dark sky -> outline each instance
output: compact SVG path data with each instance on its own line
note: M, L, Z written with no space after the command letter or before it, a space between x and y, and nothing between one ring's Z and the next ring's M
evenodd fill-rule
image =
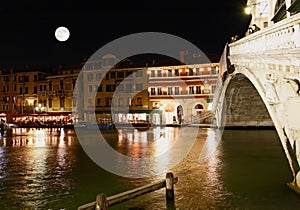
M102 46L120 37L134 33L143 32L163 32L178 36L191 42L204 52L215 53L222 53L224 47L232 35L236 34L243 36L251 18L243 13L243 9L246 4L246 0L210 0L206 2L202 0L194 1L152 1L121 1L122 3L115 1L101 1L59 2L51 1L51 3L27 1L14 2L10 1L0 3L0 68L22 68L26 65L33 66L43 66L54 67L60 65L75 65L82 61L84 57L88 58ZM70 38L65 42L58 42L54 36L55 29L60 26L66 26L71 32Z

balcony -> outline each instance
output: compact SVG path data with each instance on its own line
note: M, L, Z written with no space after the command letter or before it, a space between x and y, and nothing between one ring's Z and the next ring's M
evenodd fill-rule
M47 96L47 92L49 91L38 91L38 95L41 96Z

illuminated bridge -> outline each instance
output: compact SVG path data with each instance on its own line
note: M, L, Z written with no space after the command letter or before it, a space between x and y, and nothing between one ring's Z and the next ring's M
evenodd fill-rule
M220 86L219 90L215 95L213 110L216 124L220 126L224 125L229 126L275 126L294 176L294 181L288 185L299 192L300 186L300 168L299 166L300 158L300 47L300 1L298 0L268 0L270 1L262 0L248 0L248 12L252 12L252 17L249 30L244 38L234 38L228 46L226 45L220 64Z

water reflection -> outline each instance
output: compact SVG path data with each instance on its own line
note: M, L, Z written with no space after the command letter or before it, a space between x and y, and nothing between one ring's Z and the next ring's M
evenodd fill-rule
M245 132L230 131L225 133L224 138L213 153L208 149L211 156L204 161L199 162L199 157L205 145L209 148L213 148L218 142L216 138L218 135L214 129L172 128L155 128L148 131L125 130L119 130L119 133L107 133L107 140L112 147L120 153L132 157L133 160L138 157L160 157L167 150L174 147L175 143L181 138L185 140L176 148L175 152L153 163L150 167L152 171L159 171L160 167L166 165L180 153L180 148L190 141L189 133L197 133L197 137L193 147L185 158L178 164L170 169L179 180L175 187L175 201L176 209L273 209L279 206L286 209L293 209L299 203L299 199L283 185L289 180L289 168L286 160L282 158L283 152L279 141L274 141L276 134L263 131L263 135L257 131ZM53 129L14 129L11 136L4 135L0 139L0 204L1 210L20 209L75 209L80 205L94 200L97 193L101 192L110 195L160 180L166 175L164 171L158 176L136 179L126 178L115 175L103 170L91 161L81 148L73 130ZM110 209L165 209L165 190L159 190L155 192L116 206ZM132 160L131 164L137 164Z
M6 173L5 169L7 166L8 162L6 158L5 153L3 146L4 144L4 142L1 138L0 143L0 180L5 178L7 175L7 171ZM1 187L1 186L0 184L0 189ZM1 184L1 181L0 183Z
M42 207L53 206L53 203L61 202L61 196L68 196L74 188L73 184L74 180L70 179L72 169L72 165L76 159L73 153L69 148L76 139L75 134L66 136L63 130L59 129L20 129L18 128L13 130L12 135L3 135L1 140L0 155L0 187L1 209L33 209L37 207Z
M178 136L179 131L178 128L168 128L170 127L162 128L158 127L147 131L141 131L125 129L120 129L118 132L118 138L116 146L115 144L115 149L122 154L136 158L151 157L158 156L168 151L174 144L178 140L179 134Z
M215 151L216 151L219 144L222 138L223 130L224 129L208 129L207 132L207 137L202 149L199 155L199 161L200 163L205 161L209 159L213 156Z

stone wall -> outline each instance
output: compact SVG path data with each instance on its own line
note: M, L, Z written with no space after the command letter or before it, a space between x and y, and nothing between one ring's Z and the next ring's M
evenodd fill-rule
M265 105L256 89L250 81L244 75L240 74L236 74L231 80L229 84L225 94L226 102L225 108L226 112L226 121L225 125L228 126L274 126L273 122L271 118Z

